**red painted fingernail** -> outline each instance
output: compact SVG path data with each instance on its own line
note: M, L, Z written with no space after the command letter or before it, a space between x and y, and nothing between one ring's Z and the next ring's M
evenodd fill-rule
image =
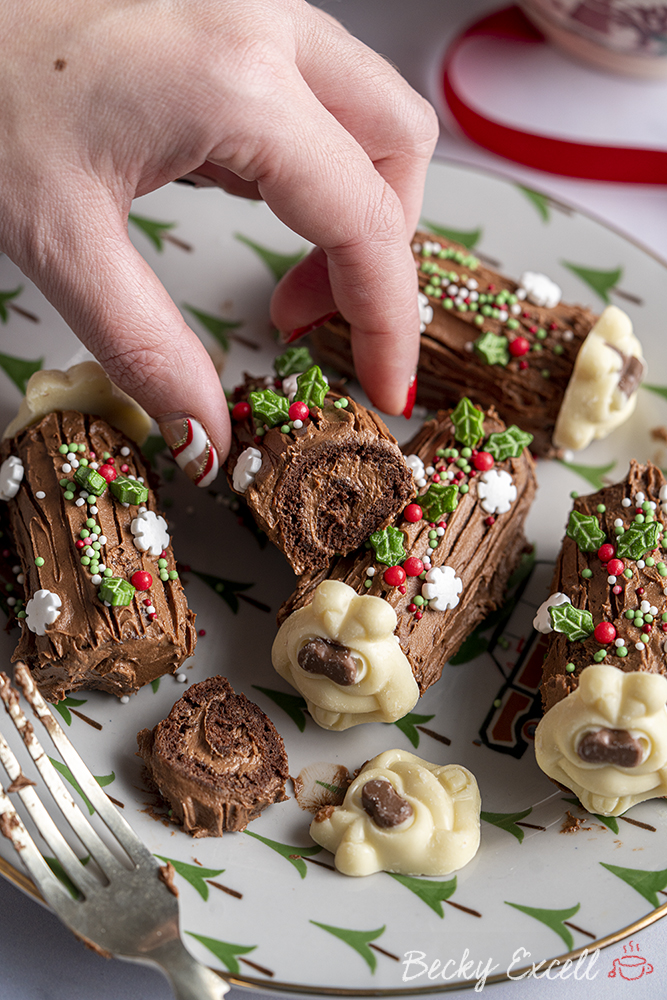
M325 315L305 326L297 328L290 332L281 334L282 341L287 344L291 343L316 329L337 315L336 310Z
M410 419L415 404L417 389L417 376L415 372L411 378L408 389L406 405L403 411L403 415L406 419Z

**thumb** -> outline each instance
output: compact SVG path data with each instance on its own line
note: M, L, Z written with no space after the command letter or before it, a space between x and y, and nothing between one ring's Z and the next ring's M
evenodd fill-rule
M200 340L186 323L162 284L128 239L127 222L115 204L99 205L99 196L95 200L95 225L91 225L91 203L83 198L58 209L59 219L51 219L45 236L42 231L40 253L27 262L26 271L61 314L74 332L99 360L112 380L154 417L178 464L198 486L210 486L230 448L229 411L216 369Z

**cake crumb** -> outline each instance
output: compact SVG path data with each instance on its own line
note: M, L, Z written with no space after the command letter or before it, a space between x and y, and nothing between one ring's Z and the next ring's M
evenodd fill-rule
M575 817L568 809L566 812L566 817L561 828L560 832L567 834L575 833L581 830L591 830L591 826L583 826L584 821L583 818Z

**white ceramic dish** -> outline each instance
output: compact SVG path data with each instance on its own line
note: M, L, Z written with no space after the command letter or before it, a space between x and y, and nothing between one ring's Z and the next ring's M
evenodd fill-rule
M530 741L536 718L536 670L542 660L530 627L533 607L541 601L565 522L571 490L586 491L599 476L622 477L631 456L667 463L664 445L650 436L653 428L667 424L667 399L643 388L635 415L611 440L599 443L572 461L582 469L540 462L540 492L529 520L528 535L537 544L538 566L510 619L481 635L489 648L468 663L446 667L442 679L418 705L410 724L364 726L340 734L324 732L299 711L294 695L270 668L275 611L292 590L293 576L276 550L263 548L225 503L220 482L210 491L194 491L163 457L157 465L167 476L162 492L180 560L198 572L250 585L227 601L191 571L187 591L203 634L188 673L188 684L219 672L266 710L285 739L293 776L309 763L324 761L354 768L386 748L412 749L434 762L461 762L478 776L486 818L478 857L456 876L403 883L386 874L350 880L331 869L331 857L312 845L307 833L310 817L292 800L268 809L245 833L197 841L144 812L152 797L142 789L141 762L134 754L136 732L161 720L185 688L169 676L143 690L126 705L99 693L78 692L63 709L68 733L96 776L113 776L106 788L153 851L181 865L177 878L186 943L199 958L229 973L233 981L265 989L344 995L442 991L488 972L490 980L530 964L606 944L659 917L667 908L667 807L662 799L635 807L627 818L602 822L579 810L537 770ZM605 296L628 310L647 352L650 385L667 387L667 364L663 351L665 266L640 247L580 213L493 176L435 162L429 174L423 218L465 234L477 251L514 276L527 269L545 272L561 285L566 297L601 309ZM280 254L297 255L306 245L260 205L235 200L220 192L173 185L136 203L136 215L166 224L159 253L136 223L131 228L133 238L179 305L243 325L230 327L223 382L231 388L244 370L266 374L276 351L268 320L268 303L274 278L265 260L236 234ZM0 262L0 293L24 286L16 298L5 298L4 353L63 368L82 357L77 341L38 293L4 257ZM10 420L21 396L2 372L2 419ZM0 868L25 887L12 847L0 840ZM214 336L187 310L185 314L219 358L223 354ZM389 421L399 439L407 439L420 421ZM575 834L560 833L568 810L585 821ZM15 633L0 638L3 661L9 663ZM589 270L587 282L564 265L563 260ZM430 980L422 963L443 963ZM259 687L287 696L282 707ZM37 325L12 305L40 318ZM655 873L639 885L639 872Z

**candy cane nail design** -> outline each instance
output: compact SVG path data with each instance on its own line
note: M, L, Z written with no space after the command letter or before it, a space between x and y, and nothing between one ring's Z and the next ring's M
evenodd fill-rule
M219 462L216 450L203 426L193 417L183 414L175 414L164 417L159 423L160 430L178 465L198 487L207 487L214 481L219 470Z

